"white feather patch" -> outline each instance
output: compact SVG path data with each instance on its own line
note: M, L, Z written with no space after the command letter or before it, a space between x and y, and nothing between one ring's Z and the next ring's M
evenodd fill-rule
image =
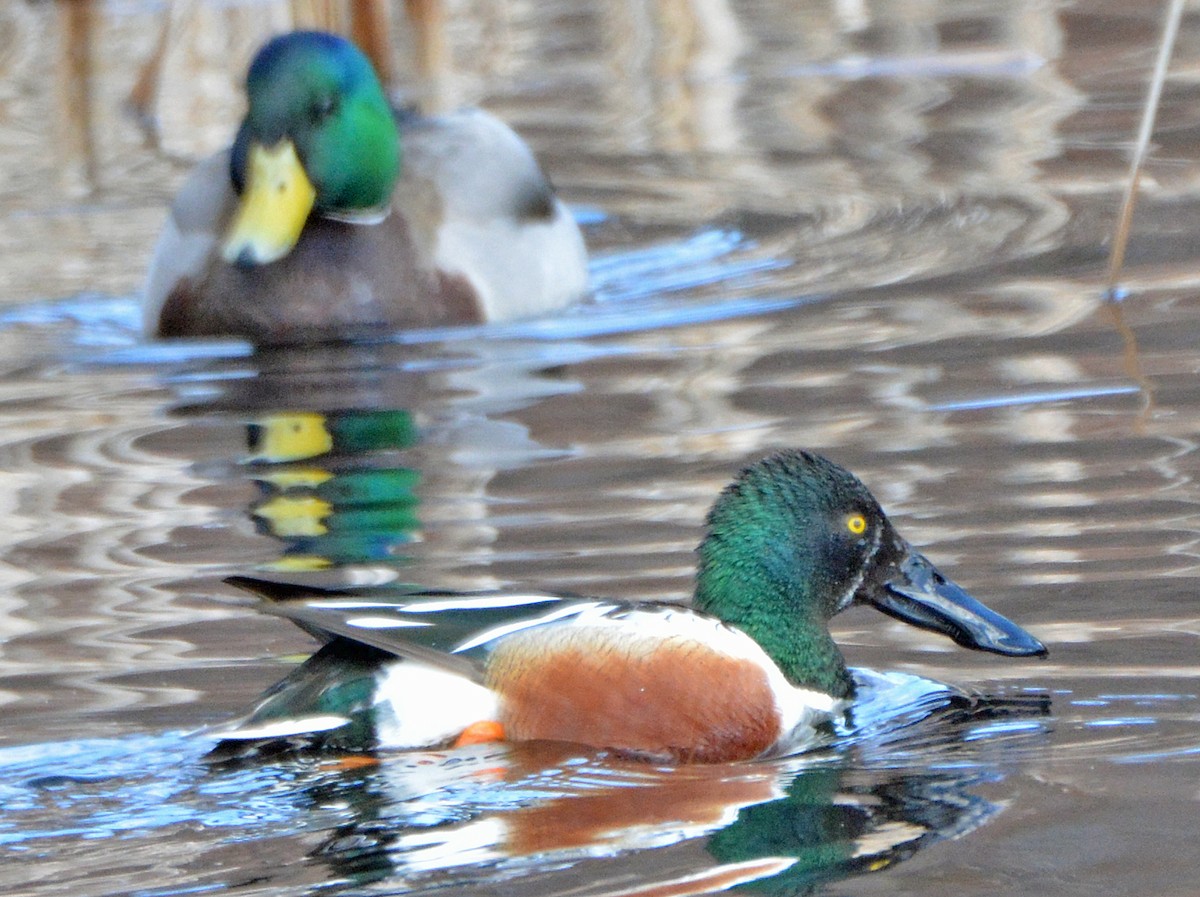
M415 621L392 617L374 616L357 616L347 618L345 622L349 626L361 629L382 630L408 628L422 628L434 625L425 621Z
M275 722L225 729L214 729L202 734L220 740L250 740L283 738L295 735L310 734L333 730L347 724L350 720L346 717L338 715L318 715L284 719Z
M406 660L400 663L389 664L380 676L375 695L378 714L377 735L380 746L390 748L414 748L437 744L455 737L474 722L499 720L499 707L497 696L487 688L453 673L414 661Z

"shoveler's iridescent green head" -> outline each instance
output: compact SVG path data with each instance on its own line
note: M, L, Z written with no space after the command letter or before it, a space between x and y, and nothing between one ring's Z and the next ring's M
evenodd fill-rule
M911 624L944 633L966 647L1012 655L1044 654L1044 645L1023 630L977 602L941 574L897 534L873 496L854 475L816 454L787 450L747 467L717 500L707 518L708 531L701 545L695 607L746 631L759 642L793 684L814 688L844 698L854 689L843 659L828 631L828 619L853 603L867 603Z
M284 257L296 242L310 211L351 218L377 216L387 207L400 167L399 137L390 105L369 60L351 43L330 33L301 31L275 37L262 48L252 62L247 78L248 110L231 152L231 177L241 197L239 211L222 250L226 260L243 264L264 264Z

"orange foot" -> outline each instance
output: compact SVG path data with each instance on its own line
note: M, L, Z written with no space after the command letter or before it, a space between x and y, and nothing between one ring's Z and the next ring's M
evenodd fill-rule
M455 741L453 747L460 747L484 743L505 741L504 725L497 721L483 720L474 723L464 729Z
M345 771L372 767L380 764L379 760L374 756L362 754L351 754L330 760L326 760L321 763L322 768L340 771Z

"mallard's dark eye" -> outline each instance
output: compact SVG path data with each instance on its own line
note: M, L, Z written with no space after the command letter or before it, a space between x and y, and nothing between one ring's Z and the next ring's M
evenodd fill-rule
M310 107L309 112L310 120L314 123L319 123L332 114L337 109L337 102L336 97L330 95L321 97L315 100Z

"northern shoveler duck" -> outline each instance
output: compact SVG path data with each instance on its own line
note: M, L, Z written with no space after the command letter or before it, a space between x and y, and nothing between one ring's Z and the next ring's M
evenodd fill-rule
M692 606L595 600L536 594L386 594L376 587L320 592L292 584L237 577L229 581L269 598L263 609L290 619L327 642L325 648L272 690L251 714L217 734L224 739L286 741L317 733L329 746L415 748L491 739L568 741L650 758L679 762L720 762L790 753L811 744L818 728L849 708L855 683L827 627L831 617L853 604L868 604L918 627L943 633L965 647L1014 656L1046 654L1041 641L971 598L898 535L877 502L857 477L822 457L803 451L784 451L749 466L721 493L708 515Z
M358 336L387 328L501 320L551 311L580 298L586 289L586 252L579 229L523 141L501 121L477 109L434 118L393 111L368 59L348 40L323 32L295 32L272 39L256 54L247 77L248 110L232 147L198 165L175 200L150 265L144 305L146 332L157 336L238 335L263 344Z

